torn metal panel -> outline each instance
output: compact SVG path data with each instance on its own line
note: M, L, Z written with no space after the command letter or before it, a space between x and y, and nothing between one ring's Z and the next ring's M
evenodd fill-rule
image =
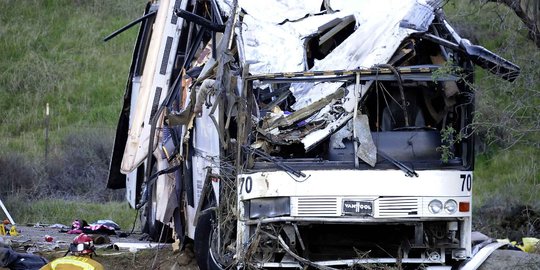
M194 111L199 116L202 112L203 102L204 104L209 94L209 92L213 91L214 89L215 80L211 79L205 79L198 90Z
M169 174L159 175L155 183L156 187L156 201L150 201L146 203L150 203L155 204L156 214L155 218L160 221L166 224L170 221L170 215L167 214L168 212L173 210L173 208L166 207L171 205L170 200L177 200L168 195L173 194L175 187L175 181L172 175ZM162 159L157 160L157 170L160 171L169 168L168 160Z
M351 119L353 115L351 114L344 114L338 118L328 124L325 128L311 132L304 137L301 141L303 144L306 151L310 150L319 143L322 139L326 138L332 134Z
M141 45L145 40L149 39L149 30L152 24L150 20L143 20L141 24L132 57L132 62L129 71L129 75L123 99L123 104L116 130L112 155L109 170L107 188L116 189L125 188L130 179L120 172L120 169L126 142L127 142L129 128L133 112L134 104L137 98L138 92L140 88L140 80L135 79L140 77L140 73L142 69L140 61L144 54L145 48ZM158 6L147 3L145 10L145 14L155 13ZM133 200L128 200L132 207L137 203ZM135 198L135 196L130 196L127 194L128 198ZM135 82L139 82L138 86Z
M434 2L428 0L427 3L432 5L427 5L423 3L416 2L412 8L408 10L408 12L400 22L400 27L415 30L421 32L427 31L434 17L434 11L441 6L441 2Z
M377 160L377 149L374 143L370 130L368 116L360 114L354 119L355 139L355 143L358 143L358 147L356 152L356 156L364 161L371 166L374 167Z
M287 19L292 20L297 20L305 17L310 14L316 14L321 12L322 0L299 1L295 0L258 1L247 0L239 0L239 6L246 11L246 13L260 20L275 24L281 23Z
M409 61L410 60L414 57L416 56L416 52L415 48L416 44L416 40L412 39L408 39L398 50L392 57L389 61L388 64L395 66L401 65L405 62Z
M433 9L425 9L423 5L416 1L390 1L391 3L378 1L360 1L363 3L353 8L363 8L354 13L359 26L348 38L323 59L315 62L315 64L311 70L354 69L360 67L371 67L378 64L387 63L398 48L402 41L417 30L409 29L400 27L400 22L412 11L420 6L422 7L419 11L430 14L422 17L425 21L421 24L430 24L434 17ZM322 86L307 84L295 84L290 88L297 100L293 107L295 110L303 107L322 96L334 91L342 84L336 83L335 84ZM390 5L394 7L391 9L386 8ZM366 5L367 2L372 4Z
M326 42L333 36L335 35L341 30L351 23L355 22L354 16L350 15L340 20L335 20L331 22L338 21L337 25L333 26L332 29L327 32L319 38L319 43L318 41L319 46L323 45ZM319 27L319 32L323 32L325 30L320 28Z
M220 12L221 10L221 15L228 17L230 17L234 9L233 2L232 0L213 0L219 7Z
M477 65L502 78L511 82L515 80L519 75L521 71L520 67L481 46L472 44L469 40L461 38L450 25L444 18L442 21L444 27L450 34L453 37L457 44L452 44L446 40L446 44L450 43L452 47L456 47L462 50L469 58L472 61Z
M287 0L265 1L239 0L238 5L248 13L258 17L262 20L269 21L276 23L282 22L287 19L294 20L306 16L306 14L312 14L320 12L323 0L303 1L293 1ZM222 14L227 17L231 17L234 12L233 0L213 0L217 3Z
M314 16L309 16L302 20L280 24L263 20L256 16L252 15L248 12L248 14L244 15L241 31L244 47L245 57L242 61L250 63L250 74L256 74L282 72L302 71L306 69L304 43L306 38L311 35L320 31L320 27L336 19L340 19L351 15L351 12L340 12L332 14L325 14Z
M151 126L150 121L154 116L155 110L163 101L167 95L172 67L171 63L175 61L174 56L176 52L181 29L183 19L172 20L173 15L169 10L173 9L175 5L175 1L164 0L160 3L153 29L153 34L150 41L146 63L142 74L140 90L137 99L137 105L134 109L133 116L128 135L120 170L124 173L129 173L139 166L153 150L157 145L157 140L149 147L145 147L151 140ZM182 1L183 9L187 4L187 0Z
M306 118L316 112L320 112L322 108L328 105L333 104L338 100L342 98L346 95L346 90L343 88L338 88L335 92L313 103L308 106L301 109L287 116L282 117L278 119L274 122L269 125L270 129L277 127L285 127L290 126L297 122Z
M311 150L319 141L310 139L315 135L318 136L328 137L351 118L354 107L354 85L350 85L346 88L340 88L330 95L323 98L315 102L304 108L292 113L281 111L277 106L262 119L262 127L257 130L276 144L303 143L306 151Z
M216 175L220 175L220 166L219 168L221 157L220 152L221 148L219 131L216 124L219 126L220 117L215 117L217 113L213 111L211 106L202 105L200 115L204 117L196 117L194 120L192 132L193 140L193 149L192 158L193 162L192 175L192 179L195 195L194 206L198 206L204 183L209 173ZM208 103L217 106L219 112L219 101L217 95L209 95L204 99L207 99ZM207 116L212 116L219 122L215 124L212 120L212 117ZM214 80L206 80L207 84L212 84Z
M344 140L348 140L351 141L353 137L352 124L352 122L348 122L345 126L340 129L330 136L330 145L329 147L333 149L345 149L346 147Z
M252 74L261 73L271 73L285 70L290 71L302 71L304 66L303 63L303 44L298 41L298 35L288 30L273 24L259 20L255 17L249 15L245 15L243 20L242 33L245 56L245 61L250 63L250 71Z

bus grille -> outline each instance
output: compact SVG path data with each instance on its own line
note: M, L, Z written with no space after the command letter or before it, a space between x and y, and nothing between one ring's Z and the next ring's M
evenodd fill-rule
M338 209L337 198L325 197L300 197L295 198L291 198L292 210L292 216L338 216Z
M385 197L378 199L378 216L379 217L412 217L419 216L420 212L418 208L419 206L419 198L409 197Z

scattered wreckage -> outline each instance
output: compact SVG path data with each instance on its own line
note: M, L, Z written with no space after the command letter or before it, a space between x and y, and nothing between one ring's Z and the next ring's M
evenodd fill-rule
M194 240L197 261L201 269L230 268L308 268L329 269L371 263L419 264L451 267L471 259L471 195L474 161L474 143L470 125L474 112L473 69L474 63L511 82L521 73L519 67L485 49L461 38L445 19L441 9L442 1L418 0L310 1L162 0L148 3L144 16L106 38L110 39L136 23L141 23L118 125L108 184L108 188L125 188L130 206L140 208L144 230L158 239L172 229L183 244L187 238Z

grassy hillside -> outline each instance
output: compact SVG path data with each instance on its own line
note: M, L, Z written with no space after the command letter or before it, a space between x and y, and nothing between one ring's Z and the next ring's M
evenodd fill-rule
M0 120L0 153L10 150L33 155L41 155L44 150L44 120L46 103L50 103L50 134L52 146L56 146L65 135L75 130L98 129L102 130L107 134L112 134L118 116L134 40L136 33L135 28L106 43L101 39L143 13L145 1L115 1L95 0L91 1L75 0L21 1L1 0L3 9L0 9L0 67L0 110L3 114Z

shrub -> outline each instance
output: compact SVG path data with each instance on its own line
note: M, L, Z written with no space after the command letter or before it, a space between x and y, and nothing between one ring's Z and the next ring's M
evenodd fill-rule
M473 219L473 230L477 230L491 237L502 239L506 238L519 242L524 237L540 237L540 208L533 206L524 204L516 199L504 199L500 197L495 197L479 207L475 207L474 212L475 219Z
M43 172L40 165L33 160L26 157L19 153L9 152L0 156L0 198L4 198L13 194L21 194L27 196L34 196L39 193L39 189L41 185L39 179L41 179Z
M495 53L513 62L521 67L521 74L516 81L509 83L494 76L487 71L477 67L475 71L476 107L476 112L473 126L478 136L479 150L487 149L491 146L498 146L504 148L509 148L515 145L522 145L539 148L540 114L540 70L536 67L540 66L540 50L527 37L527 31L519 19L512 10L506 7L490 3L484 5L476 1L456 1L448 3L445 7L449 20L462 36L484 46Z
M112 131L97 129L84 129L68 133L60 145L55 146L46 160L41 157L34 157L13 152L0 155L0 197L15 195L21 198L35 199L52 198L68 200L79 200L101 202L115 200L123 200L123 190L115 191L106 188L112 143Z
M117 200L122 199L123 191L114 191L106 189L106 184L112 146L112 131L107 131L92 129L86 129L71 133L66 136L61 145L62 149L55 157L50 157L47 162L46 171L48 177L43 196L56 198L71 199L81 199L93 201L100 201Z

